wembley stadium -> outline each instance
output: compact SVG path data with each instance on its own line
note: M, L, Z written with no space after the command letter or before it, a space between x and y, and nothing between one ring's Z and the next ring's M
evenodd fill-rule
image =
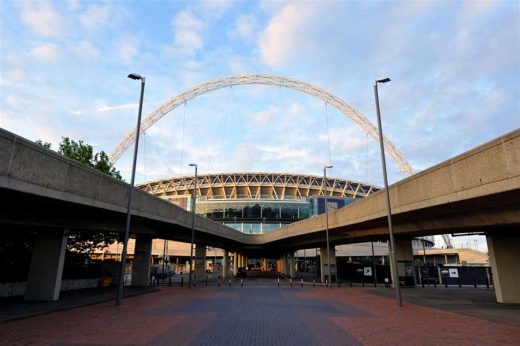
M327 198L329 210L337 209L349 204L359 198L365 197L380 189L372 185L342 179L328 178L325 183L324 177L296 174L260 173L224 173L201 175L197 177L196 192L196 213L245 233L258 234L269 232L287 224L311 217L323 213L325 209L325 194ZM190 210L193 191L195 187L195 176L163 179L140 185L139 188L184 208Z

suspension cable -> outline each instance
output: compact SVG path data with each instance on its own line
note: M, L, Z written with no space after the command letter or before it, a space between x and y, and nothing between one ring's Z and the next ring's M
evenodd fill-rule
M231 84L229 87L231 91L232 96L235 110L235 112L237 115L241 128L246 146L247 153L249 158L250 158L254 157L251 154L251 146L247 137L246 131L244 126L242 117L238 114L238 109L233 87ZM250 166L249 164L248 162L248 166Z
M158 156L162 162L169 171L171 175L171 176L175 176L175 172L174 171L166 162L163 157L164 157L164 155L160 153L158 149L155 146L155 145L151 139L150 137L149 140L149 144L150 146Z
M215 170L213 163L212 157L208 151L208 146L204 144L203 139L202 132L201 134L200 129L196 121L195 117L193 117L191 113L188 113L189 118L197 135L198 135L198 143L202 144L202 145L207 156L208 161L207 162L210 169Z
M281 99L284 122L285 125L287 129L287 136L284 137L286 137L290 152L294 152L293 149L293 142L292 140L293 136L291 131L291 127L289 125L288 114L287 109L286 98L284 94L284 89L283 91L281 84L279 87L281 91L282 97ZM295 160L290 160L293 172L297 171L296 167L296 163Z
M368 181L368 157L369 149L368 151L369 139L369 135L367 131L366 134L366 149L365 166L365 178L364 183L367 183Z
M180 167L179 172L179 176L182 176L183 165L184 147L185 126L186 114L186 109L187 105L185 101L184 103L183 117L182 128L182 133L181 148Z
M144 156L144 171L145 181L149 181L147 179L147 163L146 146L146 131L144 131L143 134L143 148Z
M330 136L329 123L328 108L328 104L329 103L325 102L325 108L326 122L327 132L328 150L328 164L331 164L331 151Z

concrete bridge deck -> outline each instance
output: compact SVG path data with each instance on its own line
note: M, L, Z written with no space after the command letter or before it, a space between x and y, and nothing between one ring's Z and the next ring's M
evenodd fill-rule
M390 189L396 236L408 238L415 236L461 232L483 232L487 235L498 300L502 302L520 302L520 277L513 275L520 260L517 245L520 239L520 131L516 130L492 141L392 185ZM57 233L37 232L43 236L33 252L33 262L41 265L28 273L37 281L40 277L42 267L62 267L66 241L65 229L89 231L123 231L129 185L75 162L32 142L0 129L0 231L25 227ZM195 219L196 243L225 249L225 258L229 251L279 256L299 249L324 246L325 215L291 224L264 235L248 235L201 217ZM191 213L145 192L139 190L135 195L131 233L137 234L136 251L144 257L137 261L142 267L141 274L133 273L143 283L148 282L149 260L145 258L150 250L152 237L190 242ZM387 238L385 196L382 191L329 214L330 236L332 245L372 240L383 240ZM61 274L57 271L48 273L47 281L53 285L48 291L54 297L60 295L56 283ZM205 246L198 246L195 258L205 258ZM284 268L294 268L290 259ZM408 246L406 257L410 256L412 248ZM47 254L54 252L56 257L46 258ZM398 261L400 251L397 245Z
M520 231L520 130L516 130L496 139L389 186L394 228L396 235L418 236L448 233ZM386 239L388 232L384 189L366 198L358 200L344 208L329 213L329 225L331 244L339 244ZM325 214L285 226L272 232L259 236L252 240L257 244L268 244L273 248L282 248L299 249L323 244L323 231L325 227Z
M493 232L519 229L520 223L520 130L516 130L467 152L396 183L390 186L390 191L395 231L399 235L415 236L462 232ZM78 229L89 231L123 231L129 185L117 180L0 128L0 191L2 195L0 213L0 223L5 230L10 225L21 225ZM248 235L202 217L196 217L195 224L197 243L234 250L286 251L323 245L324 214L279 228L264 235ZM386 239L387 233L384 190L375 194L329 214L329 225L332 244L339 244ZM135 195L132 232L147 234L157 238L190 242L191 213L166 201L139 190Z

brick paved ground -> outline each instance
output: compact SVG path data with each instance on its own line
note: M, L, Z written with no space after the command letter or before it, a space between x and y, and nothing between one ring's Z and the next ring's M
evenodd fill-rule
M430 307L407 303L399 310L392 299L372 293L362 288L339 288L309 287L302 288L276 287L276 283L263 281L261 285L254 286L246 281L246 287L214 287L189 289L185 287L167 288L155 293L125 299L123 305L117 308L110 302L0 324L0 345L194 345L389 345L454 344L460 345L477 344L520 344L520 326L497 322Z

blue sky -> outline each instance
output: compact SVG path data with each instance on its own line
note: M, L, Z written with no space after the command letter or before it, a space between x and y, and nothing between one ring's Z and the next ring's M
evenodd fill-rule
M169 98L196 84L218 77L243 73L264 73L297 78L317 85L340 97L375 123L375 110L372 83L375 78L389 76L393 81L380 87L384 132L418 172L512 130L520 127L520 5L519 1L297 1L61 1L1 1L0 126L32 140L41 139L57 145L63 135L83 140L108 153L135 124L140 84L125 78L130 71L147 77L144 116ZM320 174L324 163L330 161L335 167L329 175L382 185L377 143L340 112L309 96L278 87L256 86L238 86L206 94L173 111L154 125L142 139L137 180L142 181L190 173L187 163L198 162L201 173L224 171L266 171ZM116 165L128 177L131 153L127 152ZM391 183L404 177L389 159L389 172Z

